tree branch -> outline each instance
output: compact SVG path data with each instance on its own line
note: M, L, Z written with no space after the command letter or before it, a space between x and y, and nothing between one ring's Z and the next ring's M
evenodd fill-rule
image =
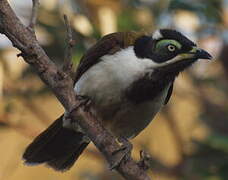
M29 29L24 26L15 14L6 0L0 0L0 33L5 34L11 41L14 47L21 50L21 55L27 63L29 63L37 72L40 77L46 85L50 88L61 103L68 112L72 112L71 116L74 121L78 121L79 124L96 146L103 154L110 164L112 163L113 157L113 152L118 151L120 147L113 136L100 124L98 120L94 118L90 112L85 112L81 107L77 110L72 111L80 102L76 100L74 91L73 86L73 82L69 75L57 68L56 66L49 58L41 47L36 39L35 34L30 31ZM141 168L130 157L124 161L121 161L120 165L116 169L121 175L127 179L132 180L150 180L149 176L147 175L145 171ZM121 152L116 154L114 158L121 157ZM84 118L75 118L81 116Z
M65 52L64 61L62 69L62 71L67 73L69 75L73 75L72 69L73 65L72 60L73 47L75 46L75 40L73 39L72 30L69 23L68 19L66 15L64 15L64 19L67 35L66 40L67 42L67 46Z
M28 27L34 32L34 28L36 24L37 18L37 13L39 5L39 0L32 0L33 4L32 8L32 12L30 20L30 23Z

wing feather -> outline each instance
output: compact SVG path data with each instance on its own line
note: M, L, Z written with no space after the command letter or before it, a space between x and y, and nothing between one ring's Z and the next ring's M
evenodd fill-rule
M169 101L171 97L173 90L173 84L172 82L171 86L170 86L165 100L164 105L166 105Z
M85 72L91 67L95 64L99 62L101 57L108 54L113 54L120 50L128 47L129 46L133 45L135 41L138 37L142 35L142 33L132 32L119 32L115 33L109 34L100 39L97 43L88 50L81 59L77 69L75 79L75 83L77 82L84 72Z

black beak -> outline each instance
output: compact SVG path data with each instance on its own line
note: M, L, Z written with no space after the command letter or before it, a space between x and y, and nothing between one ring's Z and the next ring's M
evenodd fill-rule
M212 58L212 56L206 51L202 49L198 48L195 54L195 58L200 59L207 59L211 60Z

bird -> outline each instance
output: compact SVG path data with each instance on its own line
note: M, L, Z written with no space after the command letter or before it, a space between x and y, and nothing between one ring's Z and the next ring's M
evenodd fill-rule
M102 125L113 135L117 138L131 139L137 136L142 130L146 128L161 108L167 104L172 94L175 80L179 73L189 67L199 59L205 59L209 60L213 58L208 52L200 48L192 41L180 32L174 29L158 29L152 33L138 32L133 31L112 33L104 36L94 45L85 52L80 61L74 79L74 89L77 96L86 97L90 99L94 115L98 116L101 120ZM45 164L57 171L65 171L70 169L90 142L90 140L84 132L79 128L72 128L75 124L67 118L65 113L52 123L46 130L36 137L32 143L27 147L23 155L24 163L30 165Z

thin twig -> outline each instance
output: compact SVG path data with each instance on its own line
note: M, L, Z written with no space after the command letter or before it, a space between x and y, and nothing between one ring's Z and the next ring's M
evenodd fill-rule
M39 5L39 0L32 0L33 4L32 7L32 11L30 21L30 23L28 27L30 30L34 32L34 28L36 24L37 20L37 13Z
M69 75L72 75L73 74L72 69L73 65L72 60L73 48L75 44L75 40L73 39L72 30L70 24L66 15L64 13L64 18L65 26L67 33L66 39L67 45L65 52L64 62L62 68L63 72L64 72Z

